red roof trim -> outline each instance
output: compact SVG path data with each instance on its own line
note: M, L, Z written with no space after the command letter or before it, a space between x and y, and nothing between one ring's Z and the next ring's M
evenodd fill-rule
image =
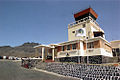
M89 12L96 17L95 18L99 17L98 16L92 8L87 8L89 9L86 9L82 11L75 14L74 13L74 18L76 18L85 14Z

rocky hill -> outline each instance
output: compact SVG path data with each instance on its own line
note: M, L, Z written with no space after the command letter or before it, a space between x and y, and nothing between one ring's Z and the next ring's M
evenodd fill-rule
M1 46L0 49L0 56L12 56L23 57L34 56L35 52L35 49L33 47L37 45L41 45L38 43L32 43L34 42L30 43L29 42L25 43L19 46L14 47L8 46Z

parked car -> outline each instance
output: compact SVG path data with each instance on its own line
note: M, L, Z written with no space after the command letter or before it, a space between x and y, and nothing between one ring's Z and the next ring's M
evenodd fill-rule
M3 59L2 55L1 57L0 55L0 59Z
M3 56L3 59L6 59L6 56Z

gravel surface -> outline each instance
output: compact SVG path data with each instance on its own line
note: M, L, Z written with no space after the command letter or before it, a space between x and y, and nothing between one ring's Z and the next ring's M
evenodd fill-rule
M20 62L10 61L1 61L0 59L0 80L80 80L78 79L67 77L58 76L50 74L47 73L34 70L26 69L22 67L20 67Z

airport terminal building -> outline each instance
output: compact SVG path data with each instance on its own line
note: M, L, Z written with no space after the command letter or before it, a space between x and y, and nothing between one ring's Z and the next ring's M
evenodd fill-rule
M104 30L101 29L99 25L96 21L96 20L98 17L98 16L95 11L91 8L88 8L84 10L74 14L75 22L68 24L68 41L56 44L44 45L39 45L34 47L36 50L36 56L41 56L43 61L52 61L69 62L87 63L99 64L104 63L105 63L109 62L109 58L113 57L112 50L112 48L110 44L105 38ZM40 51L38 50L41 49Z

